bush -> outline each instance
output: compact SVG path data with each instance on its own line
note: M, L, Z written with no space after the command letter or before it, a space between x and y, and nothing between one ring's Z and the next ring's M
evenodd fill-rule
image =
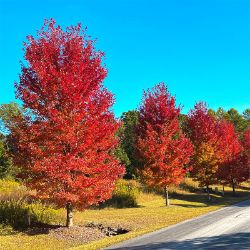
M122 180L118 180L115 190L114 190L112 198L105 203L105 205L112 206L118 208L132 207L136 207L137 205L137 200L139 193L139 187L137 182L132 180L129 180L131 181L120 179Z
M31 191L27 190L27 188L19 183L12 180L0 180L0 223L7 225L10 225L15 228L23 228L35 225L40 223L49 224L58 224L62 222L62 218L60 210L57 210L50 206L46 206L39 201L32 201L30 198Z
M27 189L26 187L15 181L10 179L11 180L5 179L0 180L0 201L11 201L16 200L14 201L20 200L18 201L24 200L31 195L32 192L28 190Z
M191 178L185 178L181 184L180 183L180 188L186 191L193 192L200 190L199 183Z
M14 228L18 229L19 228L25 228L30 226L34 226L41 223L46 224L60 224L62 220L59 211L50 207L45 207L42 203L36 202L37 203L28 204L23 201L0 201L0 223L7 225L11 225Z

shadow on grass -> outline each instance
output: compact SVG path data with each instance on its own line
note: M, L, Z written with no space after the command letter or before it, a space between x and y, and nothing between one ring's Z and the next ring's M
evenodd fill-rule
M198 192L200 193L185 194L181 194L175 193L171 195L171 198L177 199L181 201L184 201L193 202L194 204L183 204L172 202L171 204L173 205L192 208L193 207L202 207L220 205L227 205L231 204L235 202L239 202L244 198L249 199L250 197L250 191L249 193L244 191L238 191L235 195L234 193L229 191L225 193L225 196L217 195L213 193L209 196L211 196L211 200L208 200L208 196L206 193ZM195 204L197 202L200 204Z
M250 243L250 233L246 232L240 233L228 234L217 236L207 237L203 237L185 240L181 241L159 242L146 244L142 244L135 246L130 246L126 247L126 246L114 248L111 247L107 249L126 250L148 250L167 249L171 250L180 249L189 249L187 250L194 249L235 249L240 250L238 249L244 250L249 249Z
M145 207L145 206L137 204L133 206L126 206L112 205L108 205L104 204L103 206L102 204L98 206L93 206L88 209L93 210L101 210L109 208L117 209L121 210L119 209L126 209L137 208L141 208Z
M239 185L239 188L243 190L249 191L250 193L250 187L243 186Z
M178 203L178 204L174 202L171 202L171 205L184 207L189 208L200 208L209 206L205 204L203 205L197 205L199 204L195 205L187 204L182 204Z
M53 225L42 223L37 223L37 224L31 227L21 231L22 232L28 235L32 236L42 234L49 234L50 230L61 228L65 228L65 226L59 225Z
M2 236L6 236L15 235L19 233L23 233L31 236L34 235L45 234L49 234L49 231L55 229L60 228L64 228L64 226L60 225L53 225L42 223L36 223L36 224L30 227L26 228L18 227L12 228L11 226L7 225L3 225L0 229L0 235Z

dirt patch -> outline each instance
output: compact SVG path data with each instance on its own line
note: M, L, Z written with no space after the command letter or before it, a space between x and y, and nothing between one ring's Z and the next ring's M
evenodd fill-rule
M107 236L102 232L99 230L95 228L90 228L82 226L76 226L68 228L66 227L62 227L52 230L50 230L49 235L54 238L63 240L67 240L78 243L84 243L100 239L101 239Z
M115 227L110 227L99 224L93 222L83 226L77 226L67 227L59 225L39 224L22 232L29 235L46 234L50 237L60 240L64 240L69 241L73 244L81 244L101 239L107 237L115 236L120 234L124 234L129 232L129 230L119 226Z
M60 240L64 240L72 242L74 244L85 243L96 240L101 239L105 237L107 237L106 234L97 228L93 228L84 226L73 226L69 228L62 226L52 226L48 227L35 227L27 229L24 233L28 234L29 235L46 234L50 237Z

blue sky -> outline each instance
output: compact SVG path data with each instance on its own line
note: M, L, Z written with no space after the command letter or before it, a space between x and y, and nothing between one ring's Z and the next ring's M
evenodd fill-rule
M183 112L187 112L193 106L196 101L203 100L212 108L222 107L226 109L233 107L241 111L250 106L250 0L244 0L138 0L73 0L61 1L57 0L29 1L0 0L0 103L5 103L15 100L13 83L18 80L20 69L19 61L23 59L22 43L27 35L36 33L41 27L45 18L53 18L63 27L76 24L79 22L88 27L88 34L98 39L96 46L106 53L106 64L109 70L105 85L116 95L116 103L113 109L118 117L123 112L137 107L141 99L143 89L149 88L159 82L163 81L168 84L170 91L184 107Z

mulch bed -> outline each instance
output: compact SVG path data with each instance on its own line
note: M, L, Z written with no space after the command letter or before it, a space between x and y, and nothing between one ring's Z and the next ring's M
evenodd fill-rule
M72 242L74 244L81 244L101 239L107 237L115 236L115 235L127 233L129 230L121 228L121 227L114 228L110 227L106 227L101 224L89 223L89 224L82 226L73 226L68 228L68 227L57 225L49 225L45 224L37 225L26 230L22 232L29 235L46 234L50 237L52 237L59 240L64 240Z
M92 241L101 239L105 237L107 237L105 233L101 231L97 228L94 228L82 226L73 226L69 228L62 226L51 226L47 227L47 226L43 227L39 226L40 227L33 227L26 230L23 233L30 235L45 234L46 234L50 237L57 238L55 239L61 240L65 240L70 241L73 243L84 243Z

